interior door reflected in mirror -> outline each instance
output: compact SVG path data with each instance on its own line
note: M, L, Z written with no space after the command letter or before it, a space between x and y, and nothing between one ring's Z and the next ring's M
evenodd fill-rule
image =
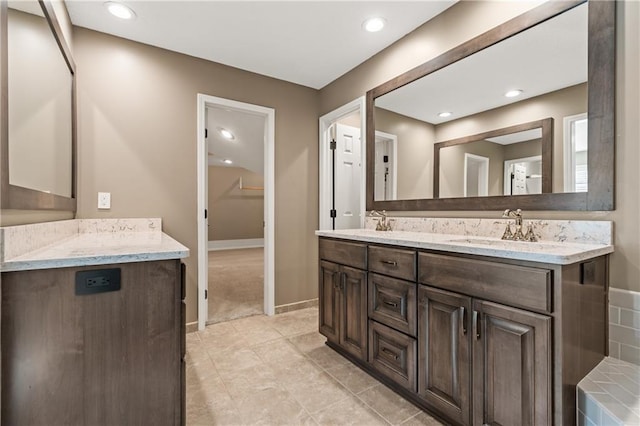
M547 118L542 120L530 122L434 144L434 198L466 197L537 194L551 192L552 172L553 118Z

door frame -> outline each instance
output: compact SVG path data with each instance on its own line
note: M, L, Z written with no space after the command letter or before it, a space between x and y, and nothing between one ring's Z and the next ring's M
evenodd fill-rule
M324 115L319 118L319 230L328 230L332 229L332 222L329 213L331 209L332 202L331 185L331 164L329 152L330 134L330 129L331 125L340 119L359 111L360 114L361 138L366 137L366 99L364 95ZM360 208L362 213L360 222L360 227L364 227L366 204L366 157L366 141L361 141L362 172L361 181Z
M376 138L375 143L378 143L378 138L382 138L391 143L392 147L392 162L391 160L392 168L391 178L392 180L392 187L391 196L390 200L397 200L397 143L398 139L397 135L375 130L375 136ZM374 191L375 194L375 188Z
M488 195L489 166L489 158L483 156L467 153L465 153L464 160L464 164L463 189L464 197L467 197L468 190L467 186L468 178L468 168L469 160L472 160L474 162L480 163L484 171L481 177L478 173L479 185L478 196ZM481 183L484 191L480 191L480 185ZM487 194L480 194L480 192L484 192Z
M198 330L204 330L208 317L208 303L204 293L208 287L208 246L207 223L204 212L208 207L208 168L207 143L205 138L206 118L206 107L218 107L252 113L263 116L265 120L264 155L264 289L264 313L270 316L275 314L275 270L274 263L275 247L274 243L275 229L275 178L274 174L275 154L275 109L266 107L198 93L197 98L197 230L198 310Z

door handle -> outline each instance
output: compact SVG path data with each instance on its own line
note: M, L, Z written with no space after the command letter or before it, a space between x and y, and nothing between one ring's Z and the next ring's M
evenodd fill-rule
M459 319L461 323L461 326L463 335L467 335L467 316L466 311L464 306L459 307Z
M384 300L383 303L387 305L396 308L394 307L398 307L398 304L395 302L390 301L386 300Z
M477 311L474 310L472 319L473 325L473 329L475 334L476 340L480 339L481 336L480 331L480 323L479 325L480 317L479 319L480 315Z
M382 352L394 358L394 360L396 360L398 359L398 355L386 348L382 348Z

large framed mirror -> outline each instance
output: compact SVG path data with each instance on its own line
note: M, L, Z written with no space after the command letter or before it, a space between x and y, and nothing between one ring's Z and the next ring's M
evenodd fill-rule
M516 207L529 210L614 210L615 2L584 1L549 1L367 92L367 209L396 211L409 210L496 210ZM470 141L478 141L471 150L463 149ZM503 149L498 146L516 144Z
M75 64L50 1L34 1L3 1L0 6L1 55L0 60L1 107L0 162L2 169L0 175L1 185L0 208L19 210L49 210L76 211L76 116L75 93Z

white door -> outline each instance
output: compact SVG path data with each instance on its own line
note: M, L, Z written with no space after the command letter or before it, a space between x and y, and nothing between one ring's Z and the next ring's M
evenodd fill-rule
M361 144L360 129L344 125L338 123L336 130L335 197L335 206L336 214L335 229L346 229L359 228L361 223L360 198L360 188L362 171L361 154Z
M517 163L513 165L513 174L512 191L512 195L516 195L527 194L526 178L527 172L527 166L523 163Z

